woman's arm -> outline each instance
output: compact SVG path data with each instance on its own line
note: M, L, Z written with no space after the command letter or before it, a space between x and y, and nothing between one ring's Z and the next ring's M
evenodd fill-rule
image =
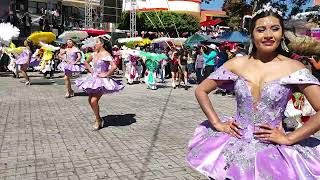
M31 55L30 54L32 53L31 50L30 50L27 57L27 61L25 61L29 64L31 59Z
M314 134L320 130L320 86L316 85L298 85L299 89L301 90L317 113L312 116L311 116L310 120L306 122L303 126L297 129L288 135L289 144L293 144L298 142Z
M214 110L212 103L209 98L208 94L217 88L219 84L218 84L219 82L217 81L206 79L196 88L195 93L196 98L203 112L204 112L208 119L211 123L214 126L219 123L220 123L219 117L218 116Z
M318 63L313 57L308 59L311 61L309 61L316 70L320 70L320 60Z
M197 55L196 58L195 63L195 67L197 67L197 66L199 62L198 63L199 59L199 55Z
M171 56L171 60L173 60L176 52L173 52Z
M59 52L58 57L59 58L63 60L64 60L63 54L64 56L66 54L66 50L63 50Z
M77 57L75 62L73 63L75 64L79 62L80 62L81 58L81 56L82 56L80 52L75 53L77 54Z
M240 127L234 120L230 119L229 121L225 122L221 122L212 105L212 103L209 98L208 94L214 90L219 86L224 83L226 82L224 81L218 81L207 79L205 79L197 88L195 91L195 95L202 110L205 114L209 121L216 130L227 133L234 137L241 138L242 135L239 131Z
M104 78L112 76L116 69L117 69L117 64L116 66L115 62L111 61L109 61L111 67L109 71L104 73L100 73L99 76L99 77Z

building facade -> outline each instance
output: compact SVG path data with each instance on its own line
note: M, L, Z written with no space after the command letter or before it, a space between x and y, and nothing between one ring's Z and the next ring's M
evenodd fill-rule
M136 4L135 9L138 11L148 11L165 10L178 12L187 13L200 17L200 8L201 0L136 0ZM122 10L125 11L130 11L132 8L131 4L131 0L124 0L123 3Z

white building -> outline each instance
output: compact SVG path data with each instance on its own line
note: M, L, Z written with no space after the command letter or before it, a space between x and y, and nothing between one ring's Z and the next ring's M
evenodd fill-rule
M197 16L200 17L200 9L201 0L136 0L136 10L139 11L157 11L165 10L178 12L189 13ZM130 11L132 8L131 4L131 0L125 0L123 1L123 5L122 7L123 11Z

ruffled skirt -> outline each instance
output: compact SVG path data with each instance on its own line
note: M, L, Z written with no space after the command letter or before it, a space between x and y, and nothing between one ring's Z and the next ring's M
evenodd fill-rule
M68 63L63 61L63 62L60 63L57 67L58 70L62 71L66 74L79 73L83 72L85 69L84 65L80 64L70 64Z
M20 65L27 64L27 60L29 59L25 58L19 58L14 62L18 65Z
M209 121L205 121L196 128L194 135L188 145L187 160L190 166L197 170L204 175L215 179L216 180L225 180L226 178L239 180L268 179L320 179L320 139L316 137L310 137L299 143L291 146L277 145L262 142L252 138L252 129L246 138L246 133L242 133L244 137L240 139L232 137L225 133L216 131Z
M38 61L34 58L31 58L29 65L30 66L35 67L40 65L40 61Z
M91 94L92 93L103 93L101 94L112 93L117 92L123 89L124 87L121 83L111 78L101 78L90 74L83 78L78 78L75 82L76 86L80 89L81 89L87 93Z

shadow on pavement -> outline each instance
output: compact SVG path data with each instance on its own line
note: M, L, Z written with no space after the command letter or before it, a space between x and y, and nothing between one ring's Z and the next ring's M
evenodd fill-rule
M74 96L88 96L88 94L84 92L76 92L75 91Z
M171 88L171 86L167 86L166 84L157 84L157 88Z
M10 70L10 72L0 72L0 77L10 77L11 76L12 78L13 74Z
M122 115L109 115L102 117L104 121L104 124L103 129L104 127L113 126L126 126L130 125L134 123L136 123L136 119L134 117L137 115L133 114L126 114Z
M52 81L44 79L31 79L31 85L51 85L55 83L55 81ZM27 81L23 80L19 82L24 83Z
M148 152L145 159L144 160L142 167L143 171L140 172L138 176L138 179L144 179L144 177L147 171L145 171L150 163L151 158L153 153L155 150L155 145L158 139L159 132L162 124L163 119L167 109L173 89L171 89L167 97L166 101L162 110L162 113L160 117L159 118L159 122L154 132L149 148Z

